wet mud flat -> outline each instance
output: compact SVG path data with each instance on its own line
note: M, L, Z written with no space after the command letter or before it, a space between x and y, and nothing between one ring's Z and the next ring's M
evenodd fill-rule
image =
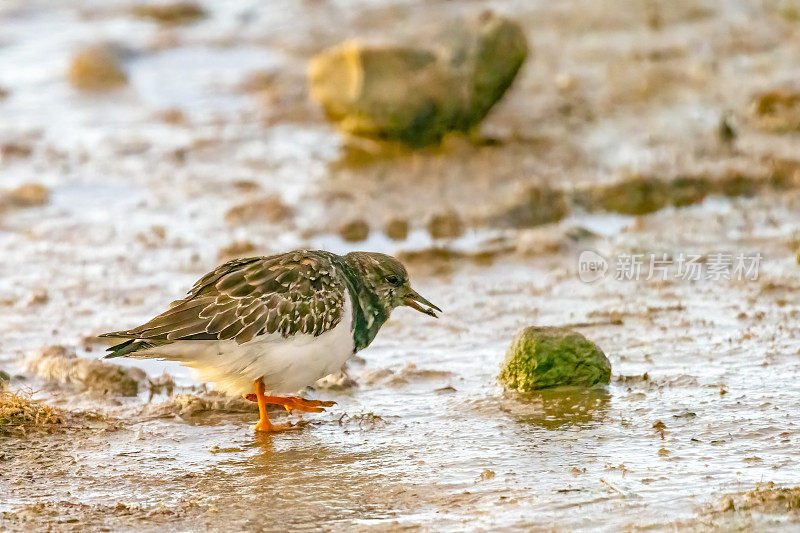
M80 385L46 382L32 376L21 383L38 390L48 404L71 413L79 420L44 432L3 436L4 527L14 530L32 526L154 529L204 526L214 529L296 529L515 527L563 528L712 527L728 523L772 524L795 523L796 510L769 508L764 516L745 507L719 508L726 495L749 490L765 479L786 487L796 485L798 438L793 413L800 392L793 381L798 369L796 266L789 251L773 245L766 220L777 213L796 220L780 206L787 198L764 197L746 200L715 217L720 240L738 215L736 208L748 208L753 224L744 241L727 241L730 246L757 245L769 259L758 282L613 282L589 285L578 281L570 254L499 261L491 266L460 264L445 275L422 277L422 287L448 311L436 324L399 310L375 344L348 372L358 385L341 390L320 388L310 395L339 402L328 414L306 416L308 425L295 433L254 437L248 428L258 416L252 406L221 403L185 410L183 397L156 393L149 404L146 386L136 397L81 391ZM493 382L508 341L519 326L529 323L571 325L600 344L611 356L615 372L608 390L563 390L525 397L503 393ZM707 205L656 215L635 232L636 239L665 239L666 228L710 224ZM191 387L181 369L170 369L180 384L173 393L205 398L209 393ZM631 250L637 243L625 236L612 249ZM698 250L716 250L719 244L681 242ZM83 411L94 414L93 420L80 422Z
M798 249L797 133L792 127L792 98L784 95L800 42L789 2L731 4L672 2L653 8L637 2L491 4L524 26L533 52L507 97L487 118L479 139L449 138L439 147L416 151L342 139L306 99L303 77L307 60L322 48L352 36L409 38L429 30L435 15L454 16L484 7L465 2L354 5L329 2L243 7L208 1L198 11L156 12L122 3L84 4L7 2L0 9L1 88L0 365L5 389L49 407L0 410L13 415L0 436L0 530L424 530L501 529L589 530L787 528L797 527L798 445ZM307 416L302 430L275 436L253 436L254 405L214 394L175 364L127 362L122 369L88 364L103 352L95 334L146 320L184 292L200 275L230 256L277 252L299 246L386 251L404 258L420 291L446 311L437 322L399 309L363 356L308 394L339 403L327 413ZM513 334L529 324L573 327L601 346L613 363L612 383L606 389L546 391L529 397L502 392L495 379ZM113 92L86 93L69 83L71 54L98 40L122 44ZM717 253L761 257L757 279L704 278ZM606 277L587 284L577 275L578 257L589 249L609 261ZM680 254L699 254L704 279L688 282L675 271ZM639 253L646 260L638 280L616 279L622 259ZM356 220L367 224L356 243L340 236L340 224ZM668 274L649 276L650 254L669 259ZM390 239L387 219L407 224L407 236Z

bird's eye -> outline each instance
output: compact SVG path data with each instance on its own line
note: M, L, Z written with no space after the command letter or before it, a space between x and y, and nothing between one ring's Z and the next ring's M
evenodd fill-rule
M402 283L399 277L395 275L390 275L385 277L385 279L388 283L393 285L398 286Z

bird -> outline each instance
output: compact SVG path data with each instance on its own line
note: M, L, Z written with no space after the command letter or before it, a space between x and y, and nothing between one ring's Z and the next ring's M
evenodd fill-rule
M329 374L339 371L347 359L370 344L395 307L407 306L437 319L442 310L411 288L407 270L400 261L389 255L375 252L352 252L342 256L323 250L296 250L276 255L239 258L224 263L198 280L184 298L172 302L168 310L134 329L104 333L99 336L122 341L108 348L106 358L120 357L171 360L193 369L200 380L214 383L216 389L231 394L239 394L259 405L259 421L253 428L258 432L276 432L294 428L291 424L272 424L265 408L269 404L281 405L288 411L320 412L335 403L308 399L291 395Z

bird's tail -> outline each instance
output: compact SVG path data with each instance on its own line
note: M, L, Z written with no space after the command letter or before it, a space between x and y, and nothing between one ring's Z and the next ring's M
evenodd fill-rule
M169 344L170 341L163 341L151 339L139 339L133 338L112 346L107 349L109 353L104 356L104 359L129 356L137 352L166 344ZM109 334L105 335L101 335L101 337L109 336L113 336L113 334Z

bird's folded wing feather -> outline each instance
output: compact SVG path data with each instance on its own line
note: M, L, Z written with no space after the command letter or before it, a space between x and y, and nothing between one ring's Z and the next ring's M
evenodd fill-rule
M312 252L294 252L275 256L232 260L222 265L202 278L194 285L185 299L174 302L169 310L137 328L105 335L110 336L171 341L180 340L225 340L232 339L241 344L260 334L280 334L285 338L298 333L319 335L339 324L343 310L346 287L327 258Z

